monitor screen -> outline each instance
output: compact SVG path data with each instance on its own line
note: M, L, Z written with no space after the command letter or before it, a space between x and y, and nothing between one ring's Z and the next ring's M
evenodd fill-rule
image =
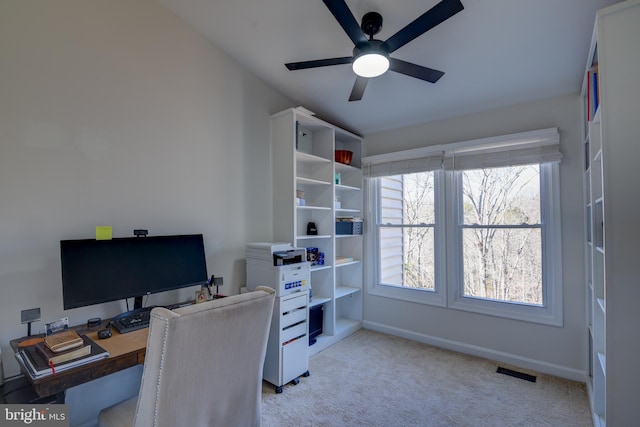
M68 309L167 291L206 283L207 279L206 261L202 234L188 235L119 238L108 240L64 240L60 241L63 296L64 309Z

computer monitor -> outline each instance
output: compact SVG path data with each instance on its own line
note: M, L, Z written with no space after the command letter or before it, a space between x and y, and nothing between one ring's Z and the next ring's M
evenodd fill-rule
M206 284L207 276L206 261L202 234L188 235L118 238L107 240L61 240L60 245L64 310L122 299L135 298L134 309L142 307L142 296L192 286Z

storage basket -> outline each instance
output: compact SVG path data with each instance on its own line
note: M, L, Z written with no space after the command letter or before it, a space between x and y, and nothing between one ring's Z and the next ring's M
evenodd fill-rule
M353 153L352 151L344 150L335 150L335 161L341 163L348 165L350 165L352 160Z

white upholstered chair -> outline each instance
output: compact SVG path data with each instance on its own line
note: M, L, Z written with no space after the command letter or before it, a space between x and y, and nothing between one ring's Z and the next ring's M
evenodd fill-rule
M275 295L272 289L260 286L256 291L214 300L174 310L154 308L151 313L150 327L140 391L138 396L100 411L98 427L187 426L259 426L261 422L261 396L263 365Z

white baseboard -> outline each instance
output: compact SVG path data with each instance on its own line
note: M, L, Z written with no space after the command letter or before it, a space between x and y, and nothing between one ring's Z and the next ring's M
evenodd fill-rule
M587 382L587 372L530 358L498 351L492 349L455 341L444 339L386 325L374 322L364 321L363 324L364 328L400 337L462 353L468 354L530 370L551 375L585 383Z

